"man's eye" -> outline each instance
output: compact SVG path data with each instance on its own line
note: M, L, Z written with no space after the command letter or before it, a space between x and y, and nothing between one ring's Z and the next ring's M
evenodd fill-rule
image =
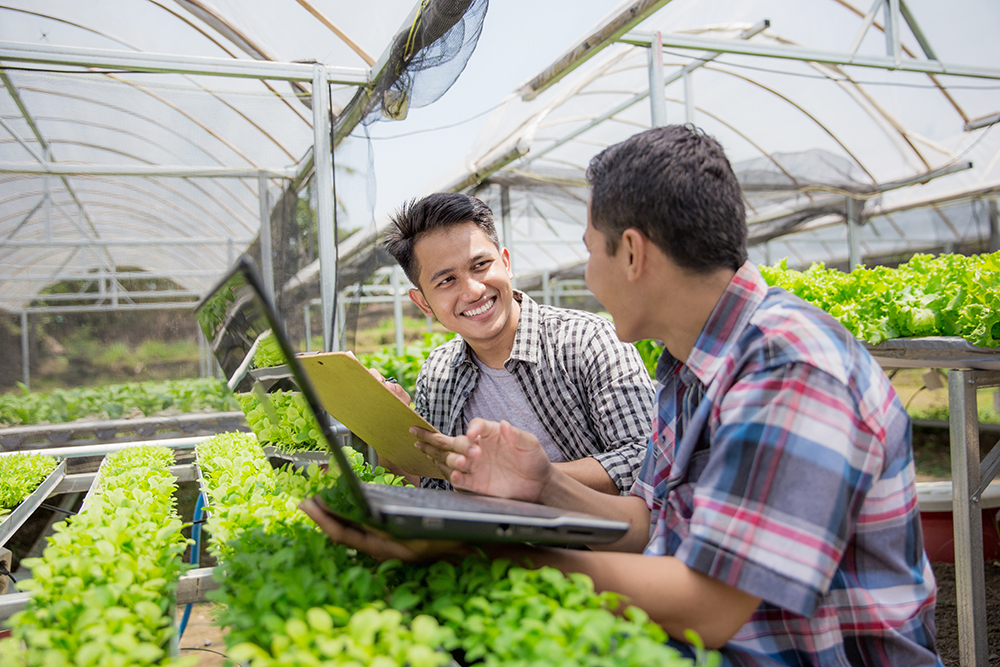
M474 265L473 269L481 269L486 267L490 264L490 260L485 260L483 261L478 263Z
M453 277L448 277L439 282L439 286L443 286L455 280L454 279Z

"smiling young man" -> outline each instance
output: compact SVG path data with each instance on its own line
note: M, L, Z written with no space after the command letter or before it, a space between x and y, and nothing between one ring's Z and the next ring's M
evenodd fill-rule
M614 495L629 491L644 454L653 397L652 382L635 347L621 342L606 319L590 313L538 304L512 287L509 252L500 246L489 206L474 197L451 193L438 193L409 203L394 215L382 245L396 259L415 287L408 294L424 314L460 336L433 351L422 368L415 387L414 408L446 436L463 434L474 417L508 421L538 437L550 460L567 474L591 488ZM424 479L423 486L444 487L441 481ZM400 388L394 389L403 401L410 400Z
M922 544L908 417L885 374L853 336L828 315L780 289L768 287L746 253L745 212L738 183L719 143L688 125L644 131L594 157L587 175L592 187L585 240L590 256L586 272L588 286L610 311L621 339L659 338L667 347L657 366L657 404L650 445L631 494L614 498L595 493L553 467L532 436L503 422L473 420L465 436L447 438L415 429L421 448L444 467L456 488L577 510L629 522L631 529L619 542L590 551L494 547L489 553L590 575L597 589L622 593L677 639L691 628L730 665L942 665L934 649L936 584ZM398 542L338 523L307 501L301 506L332 539L380 558L428 559L456 552L454 545Z

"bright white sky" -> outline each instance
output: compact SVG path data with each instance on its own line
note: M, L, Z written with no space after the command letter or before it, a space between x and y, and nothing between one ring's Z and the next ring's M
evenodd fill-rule
M464 162L488 114L484 113L495 106L517 87L542 71L618 6L617 0L493 0L489 6L479 43L466 68L449 91L438 101L421 109L412 109L404 121L375 123L371 126L377 187L374 215L380 221L407 199L430 193L441 186ZM348 192L338 179L338 195L357 208L365 205L367 194L360 192L360 184L349 186L359 191ZM342 163L364 164L363 147L348 146L336 157ZM456 125L445 129L421 132L427 129Z

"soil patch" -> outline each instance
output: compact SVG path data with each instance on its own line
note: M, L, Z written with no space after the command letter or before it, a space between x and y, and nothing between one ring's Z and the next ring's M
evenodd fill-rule
M936 633L937 648L945 667L960 667L960 661L954 565L946 563L933 563L933 568L938 587L938 598L936 610ZM986 612L990 667L1000 667L1000 561L986 561L985 569Z

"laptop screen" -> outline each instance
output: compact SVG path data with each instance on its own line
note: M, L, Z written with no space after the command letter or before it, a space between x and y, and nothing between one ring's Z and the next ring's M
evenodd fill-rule
M366 514L371 512L345 455L338 444L329 419L320 406L316 393L294 355L277 314L264 295L261 281L250 259L243 255L215 288L196 306L195 317L226 378L228 387L233 390L251 428L263 445L274 437L273 430L283 423L290 423L294 431L290 436L304 448L329 450L343 474L338 476L349 485L349 490ZM276 405L286 414L283 420Z

